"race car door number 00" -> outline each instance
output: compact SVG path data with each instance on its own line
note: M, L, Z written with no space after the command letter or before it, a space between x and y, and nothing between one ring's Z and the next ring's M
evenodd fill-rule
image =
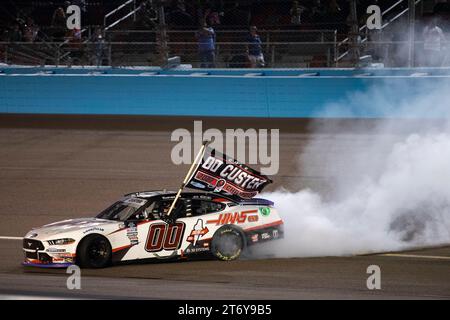
M178 249L181 244L185 228L185 223L181 222L176 222L174 225L170 225L163 223L157 223L151 225L149 231L145 248L149 252L157 252L163 250L174 250Z

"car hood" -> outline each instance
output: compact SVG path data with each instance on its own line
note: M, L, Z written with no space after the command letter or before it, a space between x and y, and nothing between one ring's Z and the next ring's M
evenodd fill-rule
M60 235L64 235L73 232L87 232L85 231L92 232L103 233L107 229L116 227L119 222L115 221L93 218L81 218L79 219L74 219L66 220L45 225L39 228L36 228L30 231L26 236L26 238L35 238L40 239L47 238L51 236Z

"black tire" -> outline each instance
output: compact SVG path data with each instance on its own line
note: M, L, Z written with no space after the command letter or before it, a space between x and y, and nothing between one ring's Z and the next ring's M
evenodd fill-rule
M89 268L103 268L107 266L111 263L112 253L111 245L108 240L104 237L100 235L89 235L81 241L82 242L78 245L77 254L77 262L80 267Z
M235 260L239 258L245 247L245 241L240 231L235 228L231 226L225 226L217 230L213 237L211 244L211 251L214 256L220 260L227 261Z

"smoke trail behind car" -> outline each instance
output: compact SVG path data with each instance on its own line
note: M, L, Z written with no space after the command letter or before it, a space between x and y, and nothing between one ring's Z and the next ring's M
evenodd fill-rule
M396 250L421 246L450 244L450 127L447 120L436 120L415 122L415 126L411 129L411 123L400 120L378 120L376 126L363 130L364 134L358 138L361 143L349 144L341 148L345 140L341 137L321 134L320 126L313 128L315 133L299 160L299 171L305 173L317 168L317 157L310 156L319 150L328 149L321 157L321 172L329 178L331 186L329 193L325 194L309 189L292 192L280 190L262 195L274 201L285 222L285 239L270 245L271 253L280 257L333 256ZM384 83L371 88L366 92L360 92L323 108L323 115L335 114L340 110L355 110L365 108L380 110L391 118L410 118L425 119L438 112L449 117L450 86L448 80L437 80L425 87L411 89L405 84ZM399 92L404 92L401 98L393 99Z

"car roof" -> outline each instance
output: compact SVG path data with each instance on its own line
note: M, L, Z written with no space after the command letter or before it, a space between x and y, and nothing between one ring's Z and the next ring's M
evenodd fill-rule
M135 197L142 198L146 199L158 196L174 197L177 193L176 191L160 190L153 190L151 191L142 191L129 193L124 195L124 197ZM220 198L234 202L239 202L239 199L232 199L234 198L211 192L191 192L181 192L181 196L189 197L193 197L197 196L199 197L203 196L211 198Z
M197 198L205 197L215 199L222 199L226 201L232 202L244 205L254 205L273 206L274 204L272 201L264 199L258 198L247 199L235 198L211 192L195 192L190 191L186 192L182 192L181 195L183 197L199 197ZM150 191L142 191L125 194L124 197L135 197L140 198L147 199L158 196L172 198L170 197L175 197L177 192L173 191L163 190L154 190Z

